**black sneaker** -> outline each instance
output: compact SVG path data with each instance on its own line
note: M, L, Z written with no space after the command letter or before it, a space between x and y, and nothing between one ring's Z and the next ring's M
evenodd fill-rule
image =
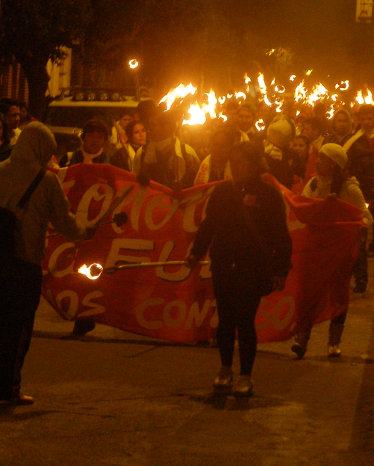
M291 347L291 351L295 353L297 357L297 359L302 359L306 351L306 347L304 347L298 344L295 344Z

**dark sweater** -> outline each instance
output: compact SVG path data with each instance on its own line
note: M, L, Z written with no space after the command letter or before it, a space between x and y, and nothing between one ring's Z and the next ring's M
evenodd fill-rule
M261 179L246 184L241 190L230 181L219 183L213 192L207 206L206 217L199 227L191 252L195 256L200 259L206 252L210 245L210 254L212 266L213 279L225 280L225 275L235 270L243 284L260 285L274 276L286 276L291 266L291 255L292 245L287 226L285 208L281 195L276 188ZM244 205L242 198L246 198L249 205Z

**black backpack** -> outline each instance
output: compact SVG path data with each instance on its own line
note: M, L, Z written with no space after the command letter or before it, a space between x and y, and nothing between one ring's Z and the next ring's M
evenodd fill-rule
M0 263L3 264L9 263L15 258L15 233L18 220L14 213L5 207L0 207ZM17 208L23 208L37 186L40 182L44 175L46 169L41 169L36 177L26 191L17 205Z

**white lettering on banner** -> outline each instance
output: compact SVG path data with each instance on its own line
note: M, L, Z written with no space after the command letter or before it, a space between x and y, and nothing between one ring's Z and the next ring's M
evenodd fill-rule
M98 219L102 217L105 212L109 209L113 198L113 190L110 186L105 184L98 183L89 187L82 197L77 208L76 217L78 223L82 225L89 226L94 225ZM90 205L92 200L98 202L102 201L101 208L95 218L88 220L88 214Z
M132 227L135 231L139 231L139 221L142 208L143 205L147 196L147 189L145 188L141 188L136 191L136 192L134 196L134 201L131 210L130 218Z
M123 207L129 204L141 194L142 189L140 189L134 193L134 190L129 193L116 208L113 213L114 215L123 211ZM114 222L112 225L113 230L118 234L122 234L126 230L128 229L128 224L126 224L122 227L118 227ZM124 191L128 189L130 185L126 185L117 192L116 198L120 198ZM130 220L132 220L132 216L135 208L134 209L134 205L131 209L131 213ZM134 229L138 230L138 225L136 225L136 229L133 224ZM139 213L137 216L137 222L139 217ZM144 202L144 199L141 201ZM140 208L139 211L140 213Z
M132 262L150 262L151 260L150 256L136 256L122 255L121 251L125 250L140 251L153 251L155 246L155 242L151 240L139 239L121 238L117 238L112 241L111 246L107 259L106 264L106 268L114 265L116 261L121 260Z
M171 219L175 212L178 207L178 200L170 197L163 194L161 194L154 197L147 203L145 211L145 221L147 228L152 231L159 230ZM154 223L153 217L153 213L155 208L159 208L157 212L161 212L161 208L165 212L164 217L158 224Z
M82 302L83 306L88 307L89 309L80 313L79 312L79 317L90 316L105 313L106 310L104 306L98 303L93 302L92 300L97 298L101 298L104 297L104 293L98 290L89 293L83 298Z
M149 330L159 330L162 326L162 321L158 321L156 320L152 321L150 320L146 320L144 316L144 312L149 308L153 306L157 306L163 304L165 300L162 298L152 298L147 300L146 300L139 304L134 310L137 322L142 327Z
M197 231L199 226L196 222L195 215L197 206L202 203L207 202L214 187L210 189L203 192L199 191L199 192L184 199L180 202L180 206L183 206L185 204L183 219L183 230L189 233L193 233ZM203 213L205 213L205 205L203 208Z
M170 302L164 307L163 312L163 319L167 327L176 329L176 328L180 327L185 320L186 314L186 303L180 300L176 300L171 302Z
M48 264L48 269L54 277L62 277L74 273L74 261L71 262L65 269L57 271L56 269L58 260L60 256L68 250L74 251L75 244L71 242L67 242L60 245L51 253ZM72 253L72 260L74 256Z
M72 290L64 290L59 293L56 297L55 301L58 308L61 314L68 320L73 320L77 316L77 312L79 308L79 294ZM105 313L105 307L98 303L93 302L92 300L97 298L101 298L105 295L100 291L96 290L88 293L82 300L82 305L89 307L89 309L78 314L78 316L91 316L99 314Z
M283 330L289 325L293 318L295 311L295 298L292 296L282 296L276 304L273 311L268 309L268 299L264 297L261 301L260 306L258 310L257 315L265 318L264 322L260 324L256 323L256 327L259 331L265 329L270 326L277 330ZM285 309L288 309L286 313L284 313ZM281 316L282 314L284 314L282 319Z
M56 303L59 310L62 315L68 320L73 320L76 315L79 305L79 296L75 291L71 290L64 290L59 293L56 297Z
M193 324L197 327L201 327L206 317L211 306L211 300L207 298L204 302L201 310L198 302L194 302L191 307L186 323L185 328L187 330L191 329Z
M163 326L174 329L182 327L187 330L192 329L193 322L197 327L201 327L209 313L209 309L213 308L213 314L210 323L211 328L216 328L218 323L218 317L216 311L216 300L205 299L201 312L198 302L193 302L187 314L187 306L185 302L181 300L176 300L166 303L164 298L152 298L144 301L134 308L134 312L137 321L140 326L149 330L157 330L163 327ZM164 305L163 309L156 313L162 316L162 320L153 320L145 317L146 310L152 307Z
M166 268L162 266L156 267L156 277L167 281L174 282L180 282L186 280L190 274L191 270L187 267L183 265L183 266L179 267L177 272L170 272L166 270L170 270L170 266ZM164 262L169 260L170 255L173 250L175 246L175 241L167 241L163 246L160 254L159 261Z

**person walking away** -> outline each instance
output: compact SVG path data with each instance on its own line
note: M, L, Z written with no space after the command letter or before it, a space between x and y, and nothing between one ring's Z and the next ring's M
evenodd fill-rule
M204 255L210 246L211 268L214 292L216 297L219 322L217 330L217 341L222 365L213 385L218 388L230 388L233 381L233 360L235 336L237 330L239 343L240 373L234 393L238 395L250 395L253 390L251 375L256 354L257 340L255 325L255 317L261 298L275 289L280 290L284 288L286 278L291 266L291 239L287 228L285 208L282 197L276 188L264 181L261 176L265 169L262 147L250 142L244 142L233 147L230 156L230 163L233 180L222 182L216 186L208 202L205 219L200 225L187 260L188 267L193 268Z
M17 218L14 237L15 249L13 260L1 264L0 273L0 399L1 403L22 404L33 404L33 398L20 393L21 369L31 341L34 317L40 298L42 279L41 262L44 257L44 247L47 228L49 222L69 240L87 239L92 237L95 230L90 228L84 230L78 227L74 216L69 210L69 204L58 178L52 171L42 171L57 148L54 136L46 126L39 122L32 122L24 128L8 159L0 163L0 206L14 213ZM39 182L23 208L18 207L19 201L39 173Z
M305 197L324 199L328 197L336 197L361 209L365 226L364 231L372 224L372 217L366 206L364 197L360 189L358 181L355 177L349 177L344 170L347 164L348 160L346 152L339 144L329 143L321 147L316 163L317 175L309 180L302 193ZM340 343L348 308L346 311L331 320L329 329L328 352L328 357L337 357L341 355ZM295 336L295 343L291 349L299 359L303 357L306 351L311 331L311 323L309 327L304 329Z

